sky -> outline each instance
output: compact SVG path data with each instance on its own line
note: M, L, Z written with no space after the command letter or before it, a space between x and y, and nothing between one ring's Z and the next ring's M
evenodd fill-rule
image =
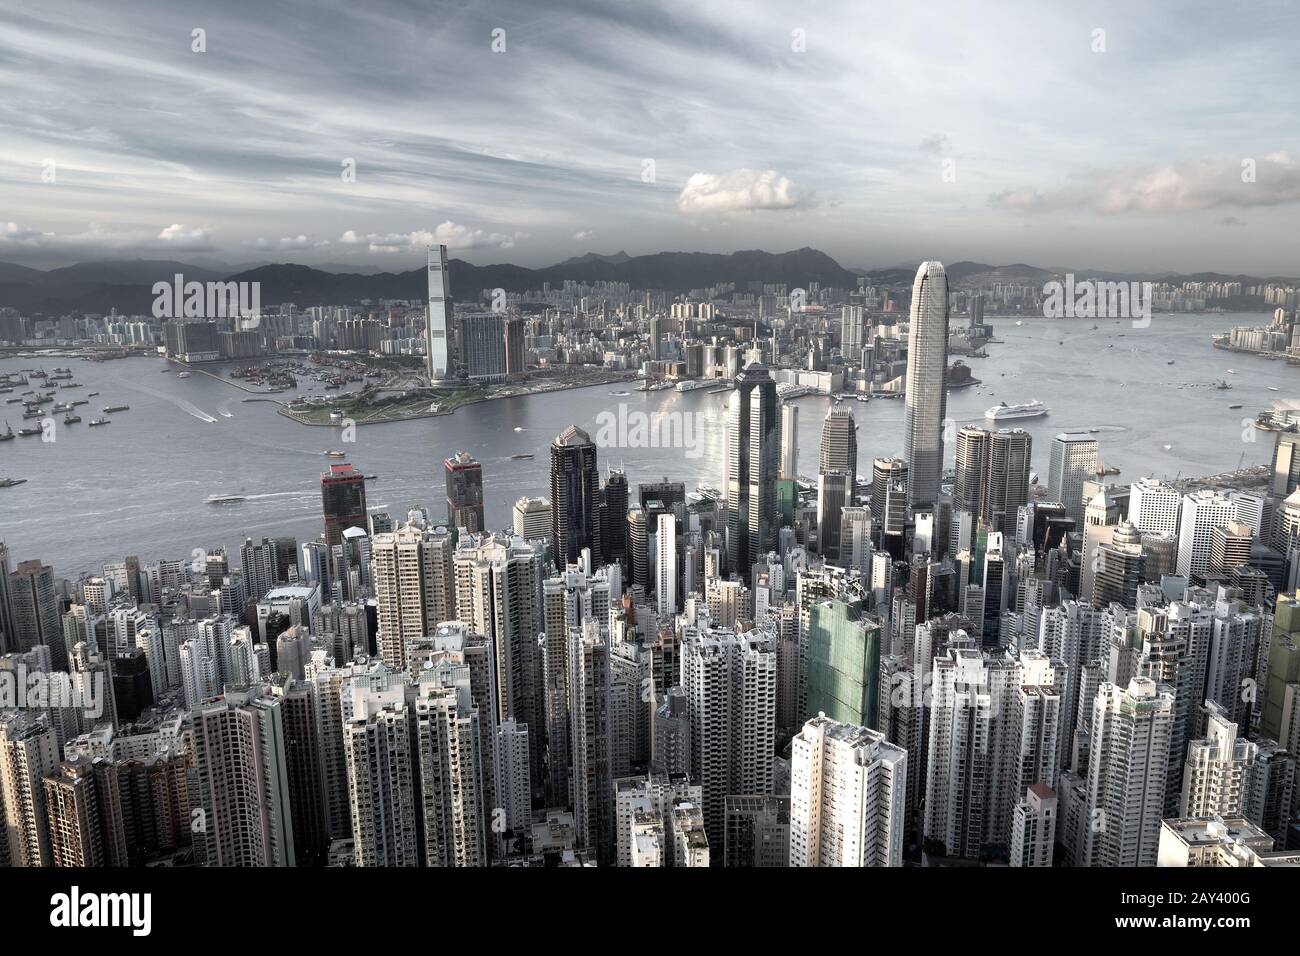
M429 242L445 242L458 259L543 266L583 253L821 249L852 269L901 265L932 258L1132 272L1211 270L1297 276L1296 213L1300 197L1300 5L1265 0L1238 11L1218 2L940 2L709 0L533 0L445 3L364 0L95 3L0 0L0 259L44 268L95 258L166 258L235 265L276 261L408 269L419 265Z

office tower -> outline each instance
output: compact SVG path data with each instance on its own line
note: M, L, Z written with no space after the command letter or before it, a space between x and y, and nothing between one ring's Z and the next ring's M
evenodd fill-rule
M676 520L674 515L666 513L659 515L656 536L656 550L657 554L656 571L657 578L656 595L656 605L659 615L666 621L676 614L678 609L678 598L677 593L679 577Z
M608 633L593 621L579 628L571 629L568 640L569 661L568 674L571 775L573 809L578 848L591 851L604 863L609 862L615 850L611 769L610 765L609 690L610 675Z
M280 701L290 812L297 866L317 866L324 858L328 849L326 807L323 799L325 779L322 746L323 738L317 685L302 680L277 678L279 683L271 685L271 695Z
M987 467L990 432L979 425L965 425L957 431L955 443L955 474L953 490L953 510L974 516L980 515L983 509L985 475Z
M821 714L807 721L791 743L790 838L790 867L837 867L902 866L908 753L885 740L882 734L857 725L835 721Z
M525 324L522 317L509 317L504 320L504 332L505 369L506 375L511 378L523 377L526 373L527 367L527 352L525 338Z
M935 260L920 264L913 284L909 322L907 368L906 373L904 457L910 468L908 504L914 507L931 506L938 500L943 466L943 432L946 415L946 381L949 311L947 278L942 264Z
M427 262L428 280L427 285L428 301L426 323L426 371L431 382L437 382L449 377L454 370L451 337L451 308L447 252L446 245L429 246Z
M843 567L859 570L865 574L870 571L872 551L872 516L869 506L845 507L842 512L839 552L839 564Z
M192 712L193 754L201 825L194 838L202 843L210 866L295 866L295 854L281 700L266 695L261 687L236 688L230 685L223 696L200 703Z
M629 508L627 519L628 561L628 579L630 587L638 587L648 593L651 589L649 557L649 528L647 512L638 504L632 504Z
M1094 608L1105 609L1115 602L1130 610L1136 609L1137 589L1148 578L1141 533L1130 523L1125 521L1115 526L1108 541L1099 542L1092 561L1092 586L1091 603Z
M404 689L400 681L377 687L366 688L352 683L350 708L344 722L343 733L356 866L418 866L421 857L418 836L416 777L419 773L413 746L411 721Z
M758 631L741 634L715 629L690 629L686 633L682 651L681 672L687 697L691 728L691 780L701 786L705 822L712 845L723 845L724 799L729 794L770 793L775 736L776 668L775 641Z
M484 515L482 465L464 450L444 461L448 528L455 534L462 528L471 532L480 532L486 530Z
M57 867L96 867L105 865L105 850L100 823L101 813L94 776L89 761L64 762L42 780L50 844L50 865Z
M576 563L583 548L593 548L593 555L599 560L600 544L596 541L598 496L600 490L596 446L585 431L571 425L561 432L550 446L550 478L552 513L552 541L555 566L562 571L568 564Z
M329 471L321 476L321 490L324 521L325 543L331 547L341 544L343 531L348 528L366 528L366 505L365 476L348 464L331 465Z
M1015 520L1019 508L1027 503L1031 466L1032 439L1028 432L1018 429L1001 429L988 435L987 463L983 485L982 503L979 516L990 527L1009 535L1015 531Z
M406 642L434 633L438 623L456 618L456 593L452 567L452 537L446 529L425 530L407 524L394 533L377 535L372 544L372 578L376 601L378 624L377 640L380 656L391 668L400 669L406 666Z
M154 704L152 682L145 653L136 647L118 654L111 660L114 712L119 724L137 721L143 711Z
M861 360L861 355L864 344L863 337L864 324L863 309L862 305L846 305L841 308L841 352L847 365L857 365Z
M849 472L852 478L856 478L858 454L856 424L851 410L840 405L832 405L823 422L820 448L819 471L841 470Z
M9 575L8 585L12 626L10 642L15 652L23 653L41 644L49 648L52 668L62 669L66 668L67 652L63 641L59 599L55 589L53 569L36 559L19 563Z
M544 674L538 638L545 630L542 602L545 549L515 537L479 535L462 537L453 556L456 601L454 617L487 639L494 652L496 722L512 718L528 726L534 784L541 785L546 741Z
M25 711L8 711L0 715L0 817L4 830L0 846L0 862L12 866L31 867L52 865L51 849L47 824L45 794L42 779L54 771L58 761L58 742L46 716Z
M1099 467L1098 442L1086 433L1060 433L1054 438L1050 448L1048 483L1048 498L1064 505L1067 514L1081 524L1084 510L1083 483L1096 477Z
M552 533L552 509L548 499L541 497L522 497L515 502L512 511L512 525L514 534L530 541L548 539Z
M805 631L807 680L807 701L801 719L807 714L821 713L836 722L873 728L877 727L877 714L882 634L881 622L877 618L864 614L861 603L832 599L812 603L808 608L808 625Z
M1184 766L1179 817L1201 817L1213 815L1231 817L1244 815L1248 809L1250 778L1250 769L1258 755L1258 745L1238 736L1238 727L1217 703L1206 700L1204 708L1207 726L1204 739L1190 741Z
M694 867L707 868L710 864L710 851L701 807L696 803L680 801L674 804L670 811L671 853L671 865L675 867Z
M457 323L459 332L458 347L460 360L464 367L466 377L471 381L498 385L506 380L505 322L502 315L497 313L475 313L461 316Z
M1255 537L1251 527L1231 519L1225 524L1215 528L1212 535L1209 569L1211 573L1226 574L1249 563L1251 559Z
M873 522L882 541L888 536L897 539L897 555L901 555L901 538L905 530L908 501L909 469L906 461L901 458L876 458L873 462L873 478L870 504Z
M1009 865L1015 867L1052 867L1059 800L1055 791L1046 783L1035 783L1026 790L1023 799L1016 804L1011 830Z
M1161 820L1164 814L1165 794L1174 711L1174 695L1170 688L1141 677L1133 679L1125 689L1107 681L1100 686L1092 706L1090 735L1093 748L1088 760L1081 850L1078 866L1155 866Z
M1091 602L1093 595L1095 579L1100 563L1098 557L1100 546L1111 542L1120 519L1119 503L1108 488L1103 488L1089 498L1084 511L1083 534L1083 544L1079 574L1079 593L1084 600ZM1093 483L1086 483L1084 494L1092 490Z
M1216 490L1205 489L1185 495L1182 500L1178 539L1178 553L1177 574L1184 577L1202 576L1209 572L1215 529L1228 523L1234 519L1235 513L1231 499Z
M304 676L304 667L310 661L311 647L311 635L307 627L300 625L293 625L276 636L276 670L294 680L302 680Z
M0 541L0 654L12 652L17 650L16 639L12 614L9 552L4 543Z
M842 564L843 512L852 500L853 491L852 474L844 469L821 470L818 477L817 511L818 549L825 561Z
M774 548L779 519L776 497L776 484L779 448L778 402L775 384L766 367L753 363L737 375L735 391L730 396L724 473L723 504L728 566L733 573L746 574L758 557Z
M790 820L791 800L789 796L759 794L755 795L729 795L725 802L725 830L723 859L725 867L787 867L789 862Z
M529 757L528 727L512 719L500 722L495 735L495 768L497 798L501 811L501 823L505 830L518 834L525 832L531 821L531 775Z
M780 455L778 473L780 478L793 479L798 478L798 406L791 402L781 404Z
M1300 593L1292 595L1279 595L1276 602L1272 634L1268 642L1268 656L1259 735L1277 741L1281 746L1293 752L1300 750Z
M1147 477L1131 483L1128 519L1142 534L1176 535L1179 528L1179 510L1182 496L1175 487L1159 480Z
M1296 452L1300 445L1300 434L1280 430L1276 435L1272 459L1270 493L1273 497L1286 498L1300 487L1300 453Z
M623 471L610 469L602 492L601 529L603 562L608 563L618 563L623 566L625 577L627 572L627 518L629 502L627 478Z

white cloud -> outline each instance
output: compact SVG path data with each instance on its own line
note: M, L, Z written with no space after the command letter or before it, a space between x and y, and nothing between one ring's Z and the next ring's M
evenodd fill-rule
M795 183L773 170L759 171L742 168L718 175L706 173L696 173L689 178L677 200L677 208L684 213L725 213L739 211L790 209L802 204Z
M469 227L446 220L433 230L420 230L407 233L370 234L359 234L353 230L346 231L340 238L340 242L346 245L366 245L371 253L395 253L419 251L430 245L446 244L449 249L460 250L483 248L511 249L519 239L526 238L527 233L517 232L509 234L497 233Z
M595 234L594 230L583 230L574 234L573 239L576 241L586 241L594 238Z
M290 250L306 250L326 247L330 245L329 240L313 240L306 236L301 234L295 237L283 237L278 240L274 240L260 237L246 244L259 251Z
M24 227L15 222L5 222L0 229L0 239L13 242L31 242L53 237L53 233L43 233L37 230Z
M157 243L162 247L179 251L210 251L214 249L209 233L205 230L200 228L191 229L181 224L173 223L160 231L156 238Z

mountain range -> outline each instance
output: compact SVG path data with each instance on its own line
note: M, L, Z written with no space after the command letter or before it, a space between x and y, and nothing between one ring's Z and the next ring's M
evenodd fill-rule
M0 306L12 306L28 314L105 313L114 308L126 315L150 313L153 300L152 285L181 273L187 281L260 281L263 305L292 301L302 307L385 299L422 299L425 294L425 268L394 272L332 264L324 269L289 263L266 264L230 273L171 260L95 260L45 271L0 261ZM484 289L502 288L512 292L560 286L566 281L624 283L635 289L656 289L679 293L733 282L742 291L749 282L779 283L795 289L815 282L828 287L855 287L860 275L877 284L907 287L915 276L915 265L870 269L846 269L825 253L808 247L782 253L747 250L733 253L665 252L639 256L588 253L545 268L533 269L511 264L476 265L454 258L449 264L452 298L473 299ZM945 266L952 283L1001 279L1010 282L1037 283L1066 271L1021 264L998 266L962 260ZM1173 279L1262 281L1256 277L1201 273L1193 275L1127 276L1078 270L1080 274L1109 279Z

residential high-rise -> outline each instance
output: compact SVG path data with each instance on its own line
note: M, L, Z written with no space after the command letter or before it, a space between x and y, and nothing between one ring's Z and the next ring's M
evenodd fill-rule
M457 322L459 334L459 357L464 366L465 374L470 381L497 384L504 382L507 375L506 358L505 325L503 317L500 313L472 313L459 316Z
M798 716L801 720L809 713L821 713L833 721L872 728L877 726L877 700L881 659L882 627L879 619L863 613L861 603L830 599L813 603L806 609L808 625L805 629L807 684L806 713Z
M1048 867L1052 866L1059 801L1055 792L1049 784L1040 782L1030 786L1025 792L1024 798L1016 805L1011 830L1009 865L1016 867Z
M1081 850L1077 865L1118 867L1153 866L1156 862L1163 813L1174 711L1174 691L1147 678L1136 677L1125 688L1106 681L1098 690L1090 712L1092 750L1089 756L1083 812Z
M779 520L776 494L779 448L778 400L774 381L766 367L754 362L737 375L735 389L729 399L728 429L725 447L723 506L728 566L733 573L746 575L758 556L774 548Z
M578 847L593 852L603 864L612 861L615 849L609 718L610 674L608 632L593 621L570 631L568 642L569 662L568 671L569 713L572 798Z
M11 866L34 867L52 865L43 777L54 772L58 761L56 736L45 715L24 711L8 711L0 715L0 821L3 825L3 837L0 841L0 862Z
M497 797L502 813L502 822L506 830L516 833L525 833L531 822L531 773L529 759L528 727L514 720L507 720L500 723L496 731L495 742L495 768Z
M711 845L723 846L724 801L729 794L770 793L775 740L776 670L775 640L759 631L741 634L719 628L689 628L683 640L681 672L687 697L691 732L690 750L691 780L701 786L704 817Z
M656 571L657 576L656 599L658 614L665 620L670 620L678 609L678 585L679 579L678 560L677 522L675 516L670 513L659 514L656 536L656 550L657 554Z
M453 555L451 534L445 527L431 530L408 524L391 533L377 535L372 542L372 578L378 617L377 643L380 655L391 668L400 669L406 666L406 645L408 641L433 633L438 623L456 618L456 595L452 564Z
M1216 814L1225 817L1244 816L1250 807L1250 769L1258 754L1258 745L1238 736L1238 725L1228 718L1223 708L1212 701L1205 701L1205 712L1207 725L1205 738L1190 742L1184 767L1179 817L1202 817Z
M765 795L729 795L725 802L725 822L724 867L785 867L789 865L790 815L791 802L789 796Z
M835 721L822 714L808 720L791 744L790 841L790 867L838 867L901 866L905 831L906 786L908 753L885 740L884 735L861 726Z
M322 509L326 544L331 547L341 544L343 531L348 528L366 529L366 505L365 476L348 464L330 465L330 470L321 476Z
M1095 479L1099 466L1098 442L1086 433L1059 433L1053 440L1050 450L1048 481L1048 498L1064 505L1067 514L1081 525L1084 511L1083 490L1084 482Z
M1279 431L1276 435L1272 459L1270 490L1271 495L1278 498L1286 498L1300 487L1300 434L1288 431Z
M431 382L439 382L453 373L453 353L451 339L451 305L448 273L447 246L439 245L428 249L427 270L428 274L427 287L428 299L426 325L426 371Z
M550 479L552 514L552 541L555 566L562 571L568 564L576 563L583 548L594 548L593 555L599 560L600 546L596 539L598 498L600 489L597 461L597 447L586 432L572 425L561 432L550 446Z
M948 282L943 265L935 260L920 264L913 284L909 322L906 381L904 437L904 457L910 468L909 505L928 508L938 500L943 467L943 432L946 415L946 379L949 324Z
M49 648L52 668L63 669L67 664L67 652L63 638L58 596L56 592L53 569L38 560L28 560L18 564L8 577L8 586L12 627L10 642L16 652L23 653L39 645Z
M504 322L505 370L508 377L513 378L523 377L527 369L527 352L525 340L525 324L522 317L507 317Z
M196 773L200 829L195 834L207 853L208 864L219 866L294 866L296 857L290 803L290 793L281 700L267 695L262 687L227 687L224 696L201 702L192 712L194 766Z
M106 862L99 801L94 774L89 759L63 762L43 780L44 794L50 843L50 866L71 868L104 866Z
M462 528L470 532L480 532L486 530L484 515L482 465L465 450L444 461L447 510L447 526L454 534Z
M420 858L416 779L418 774L412 736L412 724L402 682L390 678L385 684L363 688L354 683L343 732L356 866L418 866Z

